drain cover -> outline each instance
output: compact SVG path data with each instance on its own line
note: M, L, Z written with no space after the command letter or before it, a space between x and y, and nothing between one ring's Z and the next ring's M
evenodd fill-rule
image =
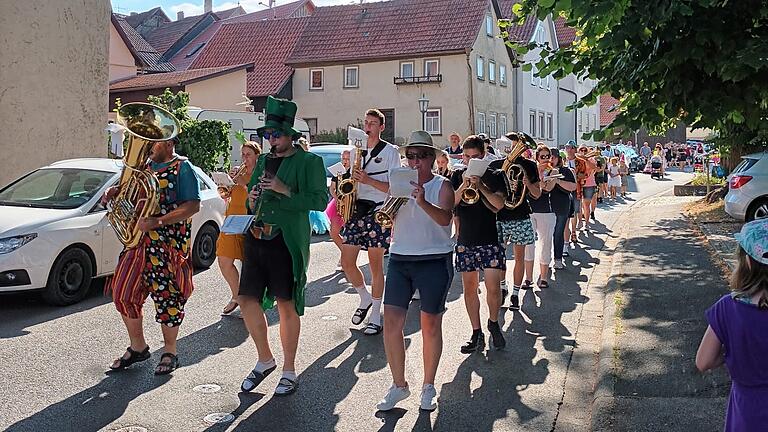
M194 393L195 392L207 394L220 392L221 388L219 385L215 384L202 384L204 385L199 385L193 388Z
M321 319L325 321L334 321L338 319L338 316L334 315L325 315L327 316L322 316Z
M140 426L127 426L129 427L124 427L116 430L115 432L148 432L148 429Z
M204 417L204 421L211 424L224 423L232 422L236 418L230 413L213 413Z

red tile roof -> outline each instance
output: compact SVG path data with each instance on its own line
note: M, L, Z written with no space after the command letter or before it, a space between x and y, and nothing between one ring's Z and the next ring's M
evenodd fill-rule
M242 69L252 67L252 64L240 64L242 65L229 66L163 73L140 75L110 84L109 92L117 92L182 86L206 79L236 71Z
M462 52L474 44L485 15L484 11L490 6L490 0L391 0L379 2L316 8L299 43L286 62L292 65L301 65L350 61L372 61L441 53Z
M123 16L112 13L112 22L118 32L126 45L133 55L141 69L146 72L169 72L175 70L174 66L170 63L164 60L160 54L129 24Z
M564 17L558 16L555 20L555 28L559 47L567 47L573 44L577 37L576 29L567 25Z
M538 21L534 14L529 14L522 25L515 24L515 25L508 29L509 35L509 39L514 42L529 42L532 38ZM511 12L514 5L521 2L521 0L497 0L500 12L499 14L501 19L511 19L515 20L518 18Z
M254 71L248 73L247 97L273 95L279 92L293 74L293 68L286 66L285 61L304 31L309 19L305 17L253 22L229 23L222 26L190 67L195 68L215 67L234 64L255 63Z
M605 94L600 96L599 105L600 103L600 126L602 127L607 125L611 123L615 119L619 112L618 110L612 110L619 106L620 101L613 97L607 94Z
M146 34L145 38L159 53L164 53L196 25L203 20L213 15L215 21L218 18L211 12L201 15L188 17L165 24Z
M279 19L284 18L288 18L305 4L309 2L314 9L314 4L309 0L300 0L285 4L276 6L271 9L266 9L258 11L252 13L254 20Z
M221 20L226 19L245 14L246 13L244 9L240 6L239 5L236 7L231 9L220 11L216 11L215 13Z

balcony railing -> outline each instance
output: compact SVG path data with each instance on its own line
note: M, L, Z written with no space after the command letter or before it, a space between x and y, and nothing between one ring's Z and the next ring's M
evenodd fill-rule
M394 84L398 85L401 84L412 84L435 83L442 83L442 73L437 75L424 76L404 77L394 77Z

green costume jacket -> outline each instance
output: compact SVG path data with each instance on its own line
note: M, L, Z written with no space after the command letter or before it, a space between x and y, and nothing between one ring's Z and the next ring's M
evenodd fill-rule
M304 291L307 281L306 273L309 261L309 249L311 230L309 219L309 210L323 211L328 203L328 191L326 183L325 167L321 157L296 146L296 152L283 160L276 175L291 191L291 198L269 190L263 191L260 215L256 215L256 220L279 226L292 259L292 267L294 278L293 297L298 315L304 315ZM259 157L248 186L249 191L257 184L264 171L267 154L263 154ZM265 290L262 306L265 311L274 306L275 298L267 294ZM250 214L251 210L246 201L246 206Z

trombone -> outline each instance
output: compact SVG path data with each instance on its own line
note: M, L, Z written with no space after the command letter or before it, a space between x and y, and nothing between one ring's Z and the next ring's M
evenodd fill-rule
M217 189L222 199L230 199L231 195L233 189L237 184L236 180L246 174L247 170L246 164L242 163L232 178L234 183L232 185L224 186L218 186Z

